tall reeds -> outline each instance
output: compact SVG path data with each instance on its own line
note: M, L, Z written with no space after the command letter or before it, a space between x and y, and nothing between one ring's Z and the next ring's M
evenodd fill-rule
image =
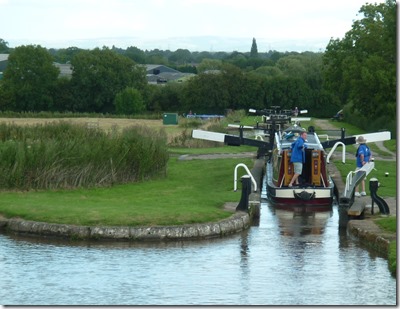
M97 128L89 128L84 125L78 125L60 121L44 125L26 126L20 126L12 124L0 124L0 189L15 189L19 190L71 188L82 187L109 186L113 184L139 181L165 174L168 158L166 133L162 130L158 131L143 126L133 126L126 128L120 132L116 127L107 132Z

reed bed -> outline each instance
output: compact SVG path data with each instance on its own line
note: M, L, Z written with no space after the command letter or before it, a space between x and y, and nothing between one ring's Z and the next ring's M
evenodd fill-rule
M102 186L107 186L144 180L165 175L168 158L166 133L162 130L156 130L143 126L132 126L123 128L122 131L115 128L105 132L99 128L59 121L50 123L27 126L5 123L0 123L0 189L14 189L18 190L41 189L59 189Z

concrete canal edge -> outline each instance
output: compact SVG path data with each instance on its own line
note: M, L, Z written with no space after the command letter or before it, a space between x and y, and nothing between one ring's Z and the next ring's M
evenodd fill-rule
M80 226L61 224L55 224L43 222L28 221L19 219L8 219L0 218L0 229L12 232L18 234L25 234L49 237L61 237L70 239L117 240L140 240L144 241L167 240L203 239L222 236L238 232L247 229L250 225L250 217L248 213L244 212L237 212L229 218L217 222L200 224L194 224L178 226L129 227L109 226Z
M220 237L240 232L249 228L251 225L253 217L259 217L260 197L262 178L264 170L264 160L256 159L254 167L251 171L257 183L257 192L250 193L249 200L249 211L235 211L238 202L232 202L224 204L224 209L232 214L229 218L214 222L198 224L190 224L178 226L146 226L138 227L116 226L81 226L30 221L15 218L7 219L0 216L0 230L22 235L29 235L45 237L60 237L69 239L84 240L110 240L133 241L156 241L179 240L189 240L204 239ZM238 192L238 201L240 198L240 192Z
M372 220L351 220L348 224L348 230L350 234L358 238L360 242L364 244L371 249L380 253L386 258L388 258L389 250L389 246L391 241L396 240L396 236L389 233L386 233L379 228Z

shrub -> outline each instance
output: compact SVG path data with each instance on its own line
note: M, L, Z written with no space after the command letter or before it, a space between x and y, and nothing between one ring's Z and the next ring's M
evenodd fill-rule
M142 96L139 90L132 88L127 87L116 95L114 103L116 107L116 114L126 114L128 115L141 113L145 111L145 104Z

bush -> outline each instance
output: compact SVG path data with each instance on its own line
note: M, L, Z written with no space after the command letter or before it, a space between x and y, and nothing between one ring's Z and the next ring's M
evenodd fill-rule
M124 114L128 115L141 113L145 111L145 104L142 96L139 90L132 88L127 87L116 95L115 100L116 114Z

